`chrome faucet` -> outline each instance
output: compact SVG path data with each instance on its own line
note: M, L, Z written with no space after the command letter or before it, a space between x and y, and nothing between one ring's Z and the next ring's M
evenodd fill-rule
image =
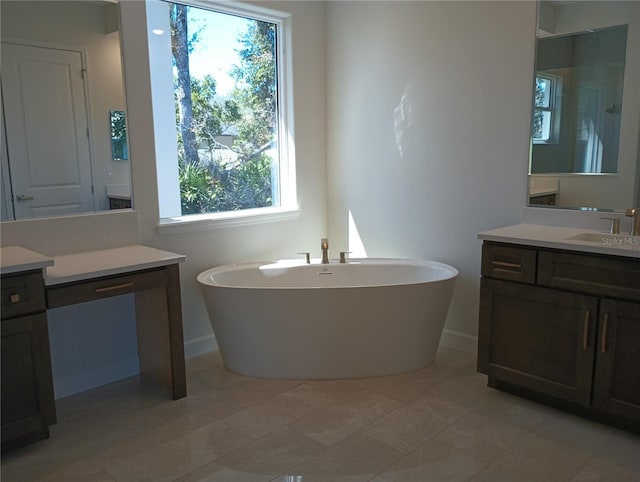
M322 256L321 264L327 264L329 263L328 252L329 247L328 238L321 238L321 242Z
M633 218L632 223L630 235L634 236L640 236L640 208L630 208L625 211L625 216Z

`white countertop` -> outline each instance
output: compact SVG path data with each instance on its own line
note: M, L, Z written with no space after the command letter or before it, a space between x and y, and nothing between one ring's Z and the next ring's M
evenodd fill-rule
M533 191L535 190L530 190L529 195L531 197L537 197L555 194L559 193L557 189L549 189L547 190L541 190Z
M543 176L535 175L529 175L529 196L533 197L553 194L557 194L559 191L559 182L558 178L552 177Z
M131 186L127 184L110 184L106 186L106 193L108 198L121 199L131 200Z
M634 237L631 242L624 242L620 238L616 239L607 232L571 227L563 227L529 224L519 224L490 230L478 233L477 238L483 240L526 245L584 252L640 258L640 237ZM595 242L567 239L588 232L601 234L600 242Z
M40 254L20 246L8 246L0 248L0 274L6 274L39 269L54 265L54 259Z
M59 284L124 273L132 271L164 266L184 261L186 256L141 245L131 245L122 247L77 253L55 257L55 265L47 269L45 280L45 285L49 286Z

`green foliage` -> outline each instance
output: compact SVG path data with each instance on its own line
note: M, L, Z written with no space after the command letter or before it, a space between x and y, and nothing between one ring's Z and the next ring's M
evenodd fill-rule
M216 208L211 211L227 211L272 206L271 173L271 160L265 156L258 156L248 161L240 164L236 167L223 171L216 177L217 189L217 200L214 204Z
M209 205L215 194L213 179L210 172L206 167L179 160L179 179L181 198L181 209L183 215L190 214L205 213L209 211Z
M200 145L204 144L211 150L215 144L215 136L221 134L222 130L222 121L224 105L222 105L215 100L216 88L215 80L210 75L206 75L202 80L195 78L191 78L191 92L193 107L193 119L192 126Z
M236 88L233 94L241 110L243 122L238 125L238 135L234 148L244 156L249 157L254 153L273 141L276 130L277 101L276 96L275 24L256 20L251 22L249 28L239 39L242 47L238 52L240 59L240 66L236 66L231 73L232 77L236 80Z
M236 167L222 170L216 165L207 166L179 161L179 177L181 197L182 215L225 211L272 206L271 171L271 160L265 156L258 156L247 162L240 164Z

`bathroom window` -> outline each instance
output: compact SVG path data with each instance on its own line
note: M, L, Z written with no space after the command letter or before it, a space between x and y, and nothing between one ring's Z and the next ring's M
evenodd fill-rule
M537 74L535 81L534 105L532 137L534 143L546 144L557 143L559 137L561 93L562 91L562 77L546 74Z
M171 109L164 105L164 119L173 125L164 129L176 154L170 163L174 176L167 176L163 166L159 165L159 184L161 221L200 219L228 219L236 214L243 217L296 208L291 117L288 110L291 86L287 79L288 60L285 56L284 41L288 27L288 17L264 9L243 5L231 8L229 4L201 2L195 5L162 1L148 8L151 77L154 88L159 77L165 76L165 88L171 82ZM172 183L173 195L164 196L166 183ZM166 141L156 128L156 144ZM154 109L154 121L158 122L161 111ZM161 45L164 58L156 53ZM165 150L156 145L156 151Z

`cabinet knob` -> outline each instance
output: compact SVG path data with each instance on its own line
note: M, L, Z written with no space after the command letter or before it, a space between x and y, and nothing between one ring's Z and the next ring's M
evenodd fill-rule
M10 302L13 303L18 303L21 301L20 294L15 293L10 295Z

